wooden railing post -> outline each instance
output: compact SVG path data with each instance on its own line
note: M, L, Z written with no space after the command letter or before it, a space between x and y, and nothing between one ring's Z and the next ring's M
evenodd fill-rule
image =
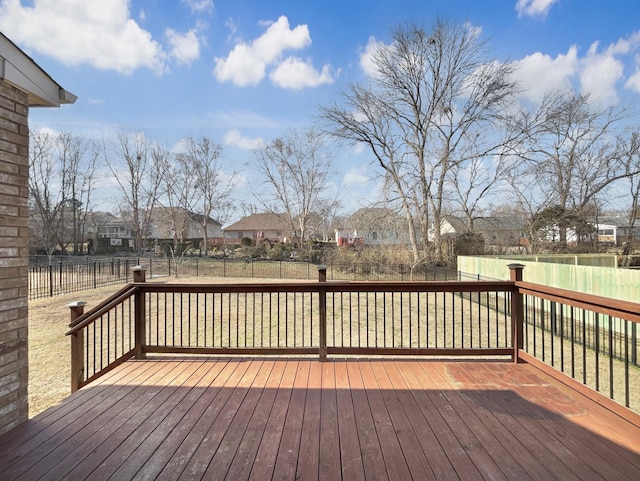
M319 359L321 362L326 361L327 355L327 321L326 298L326 291L324 287L320 287L319 294L319 345ZM318 279L320 283L326 283L326 272L327 268L323 265L317 266L318 272Z
M523 337L524 307L523 296L517 288L512 292L511 299L511 317L512 335L513 357L513 362L519 362L519 350L524 348ZM510 272L510 280L514 282L523 281L523 270L525 266L522 264L514 263L508 265Z
M84 337L83 330L81 329L71 334L71 393L75 392L79 389L80 385L84 380ZM84 307L87 303L83 301L77 301L67 305L70 309L70 326L74 323L77 318L84 314Z
M137 359L145 359L146 357L144 346L145 345L146 331L146 310L145 297L144 293L141 289L137 289L134 295L134 300L135 306L134 310L135 320L135 341L134 354ZM146 282L146 270L139 265L132 268L133 274L133 279L134 283L142 283Z

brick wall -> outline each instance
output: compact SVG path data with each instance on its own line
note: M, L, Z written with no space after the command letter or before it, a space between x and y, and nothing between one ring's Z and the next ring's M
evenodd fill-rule
M28 358L27 341L28 315L27 311L28 263L28 106L27 94L13 87L0 78L0 434L28 418Z

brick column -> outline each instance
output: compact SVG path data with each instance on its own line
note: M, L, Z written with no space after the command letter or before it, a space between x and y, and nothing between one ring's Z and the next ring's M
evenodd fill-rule
M0 433L5 432L28 418L28 352L27 347L28 311L28 251L29 247L28 210L28 95L0 79Z

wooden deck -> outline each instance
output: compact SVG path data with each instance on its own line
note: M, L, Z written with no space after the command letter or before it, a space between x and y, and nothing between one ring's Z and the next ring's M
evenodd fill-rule
M527 364L503 362L456 362L401 360L333 360L323 363L307 359L189 359L132 360L0 438L0 479L138 480L147 479L170 480L247 480L335 480L392 479L403 480L640 480L640 428L616 415Z

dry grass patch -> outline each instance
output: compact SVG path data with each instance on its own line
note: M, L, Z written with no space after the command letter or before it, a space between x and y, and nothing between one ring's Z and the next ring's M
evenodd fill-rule
M65 398L70 394L70 340L65 334L68 329L70 314L66 305L72 302L80 300L86 301L89 307L95 306L122 286L109 286L92 290L29 301L29 412L32 417Z

